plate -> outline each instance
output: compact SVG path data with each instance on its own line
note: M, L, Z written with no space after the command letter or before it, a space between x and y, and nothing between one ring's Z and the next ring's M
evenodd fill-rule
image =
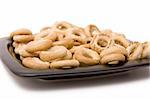
M58 69L40 70L36 70L24 67L21 63L20 59L19 61L19 56L17 55L13 52L13 48L11 44L13 42L7 37L5 38L1 38L0 41L0 56L5 65L15 74L22 77L31 78L39 79L50 80L60 80L64 79L85 78L94 77L109 76L117 74L117 75L120 74L125 73L128 71L129 71L142 68L150 65L150 61L149 59L145 59L133 61L129 61L123 64L119 64L116 66L98 65L89 66L85 67L80 67L73 69L62 70Z

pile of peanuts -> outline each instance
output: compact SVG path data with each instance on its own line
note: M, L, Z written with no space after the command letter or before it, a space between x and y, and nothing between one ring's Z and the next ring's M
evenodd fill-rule
M50 26L42 28L39 33L35 34L32 34L32 33L29 29L23 28L16 30L11 33L10 37L13 41L12 46L14 47L14 51L15 53L20 55L20 58L24 66L33 69L40 69L38 70L47 69L67 69L74 68L82 66L90 66L100 64L116 65L123 62L123 63L127 61L141 59L146 58L150 58L150 42L146 42L142 43L136 41L130 41L122 34L113 32L113 31L108 29L102 30L98 30L100 29L96 26L92 24L89 25L84 28L80 27L64 21L60 21L62 22L57 22Z

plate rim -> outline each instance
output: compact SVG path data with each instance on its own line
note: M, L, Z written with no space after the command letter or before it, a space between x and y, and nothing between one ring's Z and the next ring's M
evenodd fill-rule
M117 70L130 69L134 69L145 66L149 66L150 64L150 62L141 64L134 66L120 67L122 66L109 69L101 70L99 69L101 68L95 67L97 68L90 67L83 67L83 69L79 68L81 69L77 69L61 70L39 70L41 71L30 69L25 67L20 63L16 60L15 61L13 57L8 50L8 44L12 43L10 42L12 41L8 38L10 37L3 37L5 38L0 38L0 44L1 42L0 46L1 50L0 48L0 53L1 59L6 66L14 73L19 76L23 77L38 78L46 76L50 77L68 75L75 75L77 76L83 74L90 73L88 74L97 73L95 72L100 73L108 73L110 70L111 72L116 71L117 73ZM17 70L15 66L10 66L11 64L14 65L14 64L18 66L18 67ZM128 62L125 64L129 64ZM145 59L148 60L150 59ZM136 62L138 61L133 61ZM98 66L97 64L96 66ZM91 68L91 70L89 69Z

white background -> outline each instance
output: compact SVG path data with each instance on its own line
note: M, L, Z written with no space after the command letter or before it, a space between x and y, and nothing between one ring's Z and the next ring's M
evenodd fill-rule
M75 24L83 27L88 24L93 23L100 27L100 29L109 28L116 32L120 32L125 34L130 40L137 40L142 42L145 41L149 41L150 33L150 4L149 0L87 0L28 0L0 0L0 37L8 36L10 32L18 28L25 27L31 29L36 34L42 27L53 24L56 21L62 21L60 20L68 21ZM65 99L86 99L95 98L118 99L128 99L132 98L137 99L150 99L150 89L149 68L144 68L140 70L135 71L131 73L113 77L88 80L81 81L59 82L47 82L30 80L18 77L11 73L0 60L0 98L11 99L9 98L18 99L31 99L29 98L38 99L43 99L48 98L54 99L58 98Z

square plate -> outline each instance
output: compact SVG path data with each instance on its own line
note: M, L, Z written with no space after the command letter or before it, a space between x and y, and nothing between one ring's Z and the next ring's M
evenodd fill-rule
M141 68L145 66L149 66L150 65L150 61L149 59L145 59L133 61L129 61L123 64L120 64L116 66L115 66L97 65L84 67L80 67L73 69L62 70L58 69L40 70L36 70L24 67L21 63L21 62L18 57L18 55L17 55L13 52L13 48L11 44L13 42L7 37L5 38L1 38L0 41L0 56L5 65L14 73L19 76L23 77L32 78L40 79L51 80L71 79L76 78L85 78L99 76L105 76L124 73L128 71L129 71Z

